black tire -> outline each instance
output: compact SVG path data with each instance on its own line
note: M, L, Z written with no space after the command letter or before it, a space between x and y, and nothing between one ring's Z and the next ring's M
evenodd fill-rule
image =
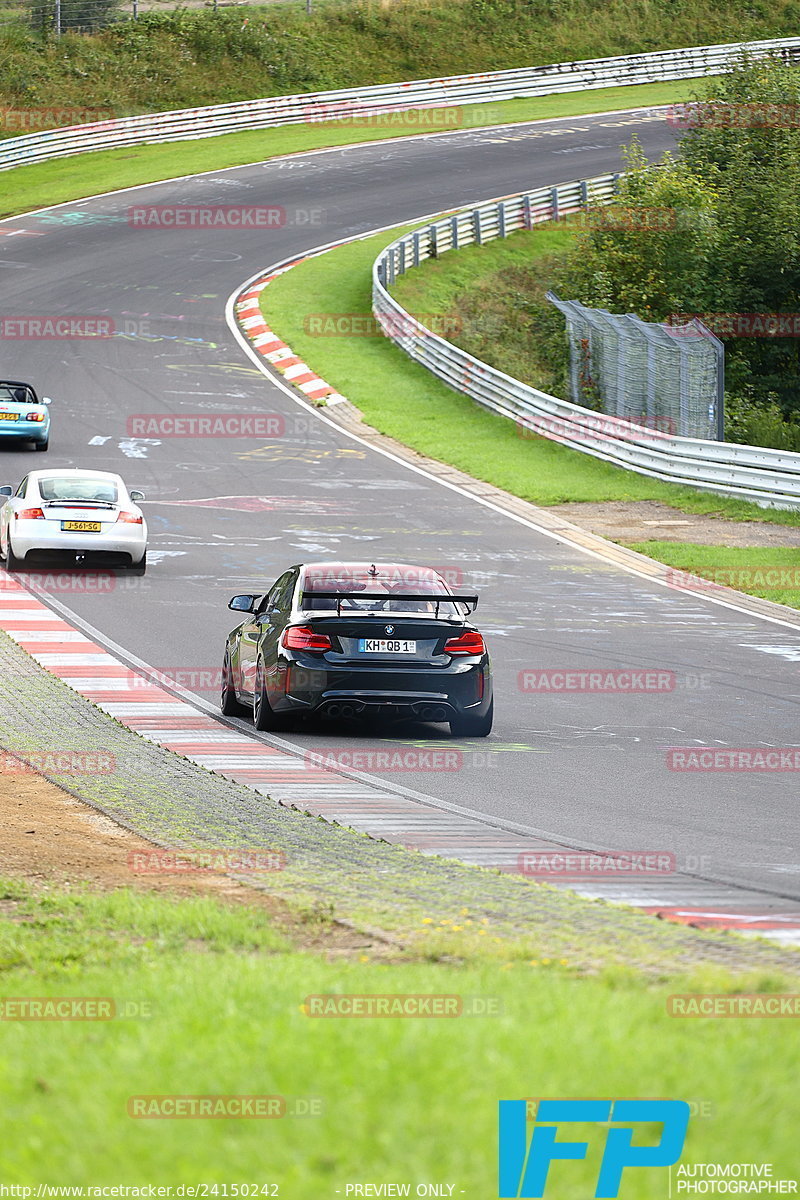
M142 576L146 573L147 565L147 553L146 550L140 562L131 565L130 572L133 575Z
M11 544L9 537L7 548L6 558L4 565L7 572L16 572L24 568L24 560L17 557L14 553Z
M232 673L232 668L228 652L226 652L223 664L220 703L221 714L228 716L241 716L247 713L247 708L239 702L236 696Z
M274 731L284 728L286 723L285 719L275 713L270 704L265 685L264 679L263 662L259 659L257 667L253 701L253 720L256 731Z
M47 441L41 442L36 442L35 447L36 451L43 452L47 451L49 447L49 437Z
M491 732L493 723L493 697L484 716L467 715L451 718L449 722L451 735L455 737L485 737Z

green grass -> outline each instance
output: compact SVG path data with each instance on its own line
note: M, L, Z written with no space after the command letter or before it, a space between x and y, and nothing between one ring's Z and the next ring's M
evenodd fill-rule
M412 135L432 128L425 124L431 110L413 110L404 124L395 124L396 113L391 125L360 128L339 122L313 123L229 134L193 142L131 147L84 154L65 159L23 167L0 173L0 218L107 191L265 160L277 156L323 148ZM454 124L443 128L465 128L527 120L535 120L675 102L688 98L694 81L612 88L592 92L455 108Z
M118 115L280 95L522 67L662 49L795 34L797 23L796 0L753 0L745 7L732 0L563 0L548 5L517 0L347 0L318 7L308 17L301 0L292 3L206 11L141 14L138 21L124 19L96 34L67 32L61 39L43 39L14 24L0 28L0 105L13 108L64 105L110 108Z
M632 549L685 572L737 590L795 608L800 608L800 549L774 547L717 547L690 543L668 542L654 540L629 544ZM781 586L787 583L797 586Z
M16 881L0 887L0 978L3 997L109 996L144 1014L100 1022L0 1021L0 1073L4 1134L0 1148L0 1168L4 1184L278 1183L286 1200L319 1200L354 1182L453 1182L458 1194L482 1200L496 1194L497 1099L542 1096L647 1096L682 1098L711 1109L711 1115L692 1119L683 1161L771 1160L777 1176L792 1174L797 1137L791 1115L798 1068L797 1046L780 1020L679 1020L665 1015L666 995L679 989L728 990L732 983L720 975L669 984L646 983L632 971L580 980L558 965L519 963L500 971L494 962L448 963L329 961L290 949L260 912L224 908L215 901L187 901L123 892L100 897L90 892L33 894ZM321 1100L321 1116L273 1120L132 1120L126 1112L128 1096L177 1094L280 1095ZM302 1011L306 997L323 993L434 993L493 1000L497 1016L444 1019L311 1019ZM596 1128L585 1129L592 1145L587 1163L556 1167L560 1200L583 1200L592 1193L601 1145ZM622 1195L631 1200L665 1196L665 1171L627 1172ZM737 986L750 991L786 988L777 978L749 978Z
M800 524L800 513L761 509L755 505L663 483L612 466L538 437L520 437L514 423L482 410L468 398L449 389L383 337L315 336L305 332L303 321L310 314L371 313L371 266L380 249L404 231L397 230L348 244L308 260L278 278L262 293L262 308L271 327L324 378L352 401L372 426L421 452L544 507L569 502L657 500L686 512L717 514L739 521L764 520L787 525ZM448 293L443 278L451 263L457 271L461 250L435 264L435 300L418 291L416 311L449 311ZM507 254L528 237L532 252L550 253L564 231L512 234Z

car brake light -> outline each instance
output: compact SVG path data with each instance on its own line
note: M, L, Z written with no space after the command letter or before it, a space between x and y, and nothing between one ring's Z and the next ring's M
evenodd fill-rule
M480 655L484 653L485 649L483 638L477 631L467 630L458 637L449 640L445 643L444 652L453 655Z
M43 413L35 412L27 414L26 418L28 421L43 422L46 416Z
M332 644L328 635L316 633L310 626L289 626L284 632L281 639L282 646L287 649L299 649L317 651L323 651L332 649Z
M44 513L42 509L37 507L18 510L15 517L18 519L44 519Z
M126 523L139 524L143 524L143 519L141 515L137 515L131 512L124 511L120 511L117 517L117 521Z

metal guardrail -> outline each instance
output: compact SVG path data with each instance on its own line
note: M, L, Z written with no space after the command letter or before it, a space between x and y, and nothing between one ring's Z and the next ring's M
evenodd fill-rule
M800 62L800 37L695 47L489 73L395 83L354 89L285 96L130 117L25 134L0 141L0 170L86 152L143 144L199 139L239 131L332 120L350 120L391 112L493 102L614 86L691 78L723 73L744 50L756 58L777 52L788 62Z
M545 436L569 447L624 468L671 483L682 484L754 501L766 506L800 508L800 454L765 448L674 436L550 396L486 364L429 330L411 315L387 292L398 276L425 260L470 244L480 244L532 225L577 212L588 204L608 202L613 195L618 175L605 175L588 180L547 187L456 213L393 241L373 264L373 312L389 339L455 390L465 393L487 409L515 421L522 436Z

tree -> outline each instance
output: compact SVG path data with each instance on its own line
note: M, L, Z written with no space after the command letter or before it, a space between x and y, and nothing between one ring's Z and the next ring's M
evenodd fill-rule
M778 401L784 417L800 416L800 337L740 335L752 327L752 314L800 314L800 72L776 59L749 61L745 58L729 73L709 83L707 93L677 114L686 129L677 157L668 154L657 164L648 163L636 142L627 151L628 173L606 218L595 213L581 234L559 286L589 305L634 312L648 320L664 320L672 314L743 314L736 336L719 331L726 343L726 370L729 387L765 407ZM647 213L660 213L663 228L655 217L648 225Z

